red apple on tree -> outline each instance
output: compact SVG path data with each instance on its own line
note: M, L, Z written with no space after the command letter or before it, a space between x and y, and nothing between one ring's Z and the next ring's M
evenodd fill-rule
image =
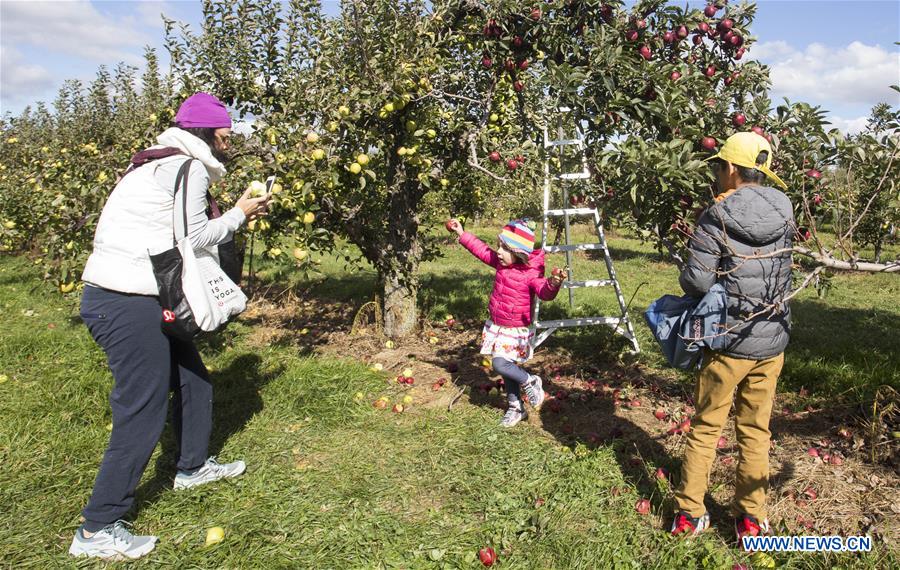
M637 30L627 30L625 36L627 40L632 42L637 41L639 35Z
M516 69L516 66L515 62L511 59L507 59L504 64L505 71L512 72Z
M688 30L686 26L682 25L677 28L676 33L677 37L680 39L685 39L688 35Z
M525 70L529 67L529 63L528 60L527 60L522 59L518 64L519 71L520 70Z
M517 92L521 92L524 88L524 84L522 81L518 80L514 82L513 86L515 91Z
M638 29L645 29L647 26L646 20L642 19L637 19L635 22L635 27Z
M742 113L736 113L732 118L732 124L736 127L742 127L746 122L746 116Z
M481 61L483 67L488 68L492 67L492 59L488 56L484 56Z
M642 57L646 60L650 60L652 57L652 53L648 45L644 45L639 48L639 52Z
M519 165L517 161L514 159L510 159L506 161L506 167L511 171L513 171L517 169Z
M613 14L613 10L611 6L606 4L602 4L600 8L600 14L604 21L609 22Z
M515 48L520 48L524 45L524 41L521 36L515 36L513 39L512 43Z
M701 139L701 145L703 149L710 150L714 150L717 146L717 141L715 138L706 136Z
M698 24L698 30L705 34L709 33L710 29L710 27L706 22L702 22Z
M703 72L706 77L712 78L714 75L716 71L716 67L714 65L710 65L705 68L704 72Z
M703 41L703 36L699 35L695 35L692 40L692 41L695 46L699 46Z
M759 135L760 136L764 136L765 132L760 126L754 125L755 126L751 127L751 131Z
M675 81L679 80L682 76L680 72L676 70L671 73L669 77L671 81Z
M810 169L805 172L806 175L812 178L817 180L821 179L822 175L822 173L818 170L814 169Z
M534 21L540 20L542 13L539 7L533 7L530 14L532 20L536 20Z
M714 4L708 4L704 10L704 15L708 17L714 17L718 10L718 7Z
M490 161L495 162L495 163L500 161L501 160L501 156L499 152L497 151L492 151L489 155L489 157Z
M663 35L663 41L668 44L670 44L674 42L676 38L676 36L674 32L670 31L666 31Z

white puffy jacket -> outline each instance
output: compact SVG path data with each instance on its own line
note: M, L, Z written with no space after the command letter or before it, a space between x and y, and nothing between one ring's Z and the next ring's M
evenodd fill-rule
M159 295L149 256L173 247L173 236L184 236L181 194L176 205L174 184L179 169L188 157L176 155L150 162L132 171L122 178L109 197L103 209L96 229L92 252L86 264L82 277L84 283L119 292L148 295ZM198 160L192 163L188 179L187 205L188 235L194 250L226 242L245 220L244 212L236 206L215 220L209 220L206 214L208 185L225 174L225 168L213 156L204 141L180 129L170 128L156 139L161 146L174 146Z

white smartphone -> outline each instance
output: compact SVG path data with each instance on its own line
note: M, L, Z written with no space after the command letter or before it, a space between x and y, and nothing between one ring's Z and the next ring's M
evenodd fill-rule
M272 175L267 178L265 182L266 192L267 194L271 194L271 192L276 180L276 176Z

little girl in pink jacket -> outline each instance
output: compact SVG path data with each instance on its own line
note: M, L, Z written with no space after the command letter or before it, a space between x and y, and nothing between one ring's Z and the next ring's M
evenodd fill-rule
M544 399L541 377L530 374L515 364L526 362L532 355L531 306L534 294L546 301L556 298L563 276L544 278L544 251L534 249L534 233L527 220L516 220L509 222L498 236L498 250L494 250L472 234L464 231L460 223L455 219L448 221L448 228L458 234L460 243L476 257L496 270L494 284L489 303L489 318L483 327L481 354L492 356L493 369L503 378L509 405L500 425L510 428L528 416L520 396L523 387L529 404L537 411Z

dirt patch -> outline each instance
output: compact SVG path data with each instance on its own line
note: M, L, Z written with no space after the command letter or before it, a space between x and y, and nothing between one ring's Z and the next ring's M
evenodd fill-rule
M881 453L873 463L865 430L869 428L855 407L817 407L802 393L778 395L771 423L773 438L770 460L769 519L781 534L869 534L891 545L900 541L900 483L895 440L884 442L894 453ZM532 413L528 422L568 446L612 446L629 483L666 510L672 506L672 486L679 478L679 463L685 441L683 422L694 414L689 386L674 376L636 363L543 347L527 367L542 376L549 396L539 413ZM402 385L412 400L407 413L423 408L451 409L463 405L491 406L499 409L506 407L501 382L485 365L477 347L482 322L424 323L419 333L392 347L378 331L377 323L354 323L356 307L320 300L301 300L288 293L280 298L259 295L242 318L255 325L252 342L263 345L275 342L297 346L300 351L356 359L383 370L386 382L393 383L409 368L415 382ZM731 420L724 431L712 470L707 505L723 536L731 536L729 505L734 491L734 469L740 457ZM663 479L656 477L659 468L664 468Z

